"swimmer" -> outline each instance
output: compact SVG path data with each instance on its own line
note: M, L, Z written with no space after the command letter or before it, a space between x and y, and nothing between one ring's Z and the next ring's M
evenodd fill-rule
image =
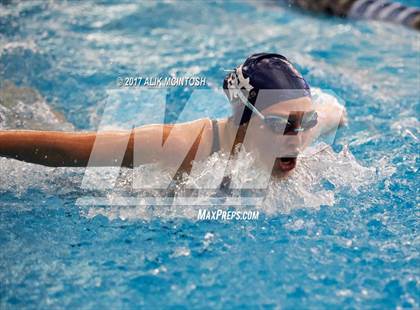
M193 160L203 160L217 152L223 152L232 155L244 142L247 151L253 152L261 163L269 168L273 176L283 176L295 168L298 154L317 136L328 132L345 123L345 108L336 103L326 103L315 107L311 99L310 87L302 76L286 57L278 54L260 53L251 56L241 65L226 75L223 84L223 88L233 108L231 117L215 120L205 118L186 123L145 125L131 130L95 132L74 132L11 130L0 131L0 156L42 165L56 167L119 166L131 168L142 164L157 163L167 167L175 167L179 171L190 172Z
M306 10L325 13L336 16L353 18L358 19L368 19L384 21L400 24L419 30L420 30L420 8L408 7L396 2L383 0L321 0L317 1L311 0L291 0L290 3Z

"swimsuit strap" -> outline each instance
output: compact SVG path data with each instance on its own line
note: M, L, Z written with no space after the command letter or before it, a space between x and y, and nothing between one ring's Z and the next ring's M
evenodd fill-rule
M210 155L211 155L214 153L219 151L220 149L220 144L219 131L218 124L217 120L213 119L212 121L211 119L212 124L213 134L213 138L212 147Z

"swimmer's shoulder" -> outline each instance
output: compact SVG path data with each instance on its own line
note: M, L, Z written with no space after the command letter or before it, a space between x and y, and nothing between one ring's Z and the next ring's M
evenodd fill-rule
M170 131L174 133L174 139L177 143L176 147L173 151L173 155L184 156L187 152L186 158L187 162L204 160L208 157L212 149L213 139L213 131L211 118L201 118L193 121L169 125ZM169 131L167 129L163 131Z
M143 141L159 139L159 140L163 138L164 143L171 141L170 144L175 147L174 152L178 149L182 152L184 150L193 143L192 147L196 149L200 147L199 155L208 156L212 148L213 140L213 126L211 118L201 118L193 121L171 124L152 124L143 126L136 129L137 133L139 133L144 137Z
M182 132L191 139L193 137L201 140L202 143L211 143L211 142L213 138L213 131L212 120L209 118L202 118L196 120L175 125L180 127L183 129Z

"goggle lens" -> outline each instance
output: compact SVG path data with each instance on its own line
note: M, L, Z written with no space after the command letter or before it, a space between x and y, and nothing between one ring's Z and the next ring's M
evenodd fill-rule
M297 114L290 114L288 118L282 116L274 115L265 116L264 121L267 126L276 134L296 134L299 132L306 131L316 126L318 122L317 118L318 118L316 111L311 111L309 112L305 112L302 117L298 117Z

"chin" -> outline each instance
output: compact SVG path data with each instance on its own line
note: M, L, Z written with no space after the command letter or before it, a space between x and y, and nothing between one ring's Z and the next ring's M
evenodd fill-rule
M286 171L278 170L274 170L274 168L271 174L271 177L277 179L282 179L287 177L292 174L293 170Z

